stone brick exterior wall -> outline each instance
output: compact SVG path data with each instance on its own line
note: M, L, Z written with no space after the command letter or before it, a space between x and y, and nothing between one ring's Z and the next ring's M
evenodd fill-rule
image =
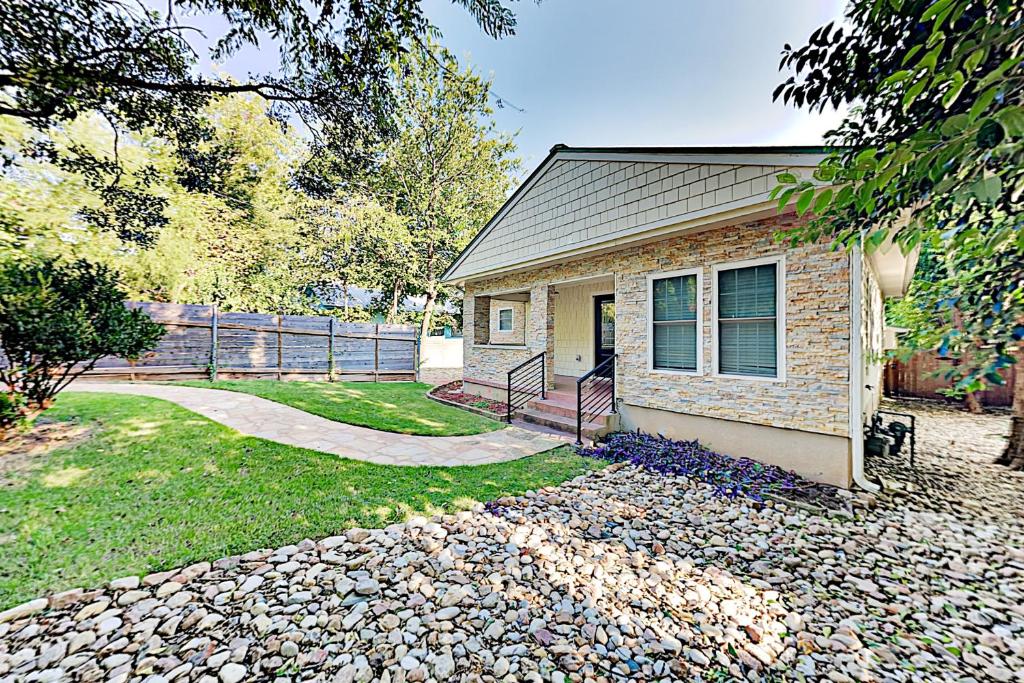
M508 344L521 345L525 344L526 310L526 306L524 302L502 300L496 297L490 299L489 339L491 344ZM503 309L512 309L512 329L508 331L500 331L499 326L499 312Z
M799 219L790 214L677 237L512 274L466 283L466 303L470 306L474 295L530 288L531 302L527 333L528 351L516 352L479 347L466 340L465 377L503 384L507 370L541 350L547 350L553 372L554 327L552 282L613 273L616 304L616 347L618 354L618 396L625 404L838 436L848 436L850 323L849 306L849 255L831 250L826 243L790 248L773 240L772 232L795 224ZM785 381L761 380L712 376L712 265L785 253L786 372ZM647 274L696 267L704 269L702 342L704 363L702 376L689 376L651 371L648 367Z

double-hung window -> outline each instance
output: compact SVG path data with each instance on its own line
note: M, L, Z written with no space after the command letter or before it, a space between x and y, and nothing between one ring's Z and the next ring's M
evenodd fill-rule
M649 278L650 324L651 333L649 337L651 369L698 373L701 365L701 276L698 269L656 275Z
M503 308L498 310L498 331L513 331L513 308Z
M746 264L740 267L722 266L714 268L716 305L715 309L717 374L772 378L783 377L782 326L782 297L784 264L779 258Z

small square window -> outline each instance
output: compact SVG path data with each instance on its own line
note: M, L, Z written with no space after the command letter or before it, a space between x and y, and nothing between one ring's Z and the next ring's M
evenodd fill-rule
M509 308L505 308L498 311L498 331L513 331L513 309Z

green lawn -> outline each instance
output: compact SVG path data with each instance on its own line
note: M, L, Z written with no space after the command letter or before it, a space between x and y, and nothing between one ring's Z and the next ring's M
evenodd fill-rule
M412 382L289 382L270 380L224 380L213 382L199 380L174 383L191 386L243 392L288 405L322 417L344 423L369 427L384 431L431 436L447 436L476 434L495 430L504 427L502 423L470 412L438 403L425 397L430 385Z
M112 578L167 569L263 547L276 547L307 538L318 539L352 526L377 527L416 514L455 510L481 501L557 483L600 465L574 454L566 447L509 463L460 468L409 468L373 465L244 436L171 403L144 397L68 392L45 415L56 420L77 420L93 429L87 440L42 455L33 469L7 474L7 485L0 485L0 609L55 590L99 585Z

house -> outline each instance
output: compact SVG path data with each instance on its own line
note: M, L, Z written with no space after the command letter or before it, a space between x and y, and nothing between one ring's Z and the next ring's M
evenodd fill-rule
M387 319L386 315L388 294L379 290L354 285L344 286L337 284L331 284L316 292L316 297L319 301L318 308L325 311L334 310L346 311L351 309L366 310L370 322L385 323ZM405 295L399 304L398 311L406 314L421 315L425 309L426 295L417 296ZM448 320L457 317L460 313L460 306L455 301L447 300L438 304L434 310L435 320ZM431 331L431 336L443 336L447 338L461 337L461 327L451 324L441 324Z
M558 144L446 271L444 281L464 286L464 379L466 390L513 403L524 419L595 435L614 427L701 441L717 451L779 465L814 480L847 487L854 481L871 488L863 473L863 428L880 400L883 299L904 295L917 259L889 244L869 254L833 249L825 242L792 247L773 238L774 233L807 221L791 209L780 214L769 195L778 173L792 169L807 178L825 153L820 147L691 148L572 148Z

